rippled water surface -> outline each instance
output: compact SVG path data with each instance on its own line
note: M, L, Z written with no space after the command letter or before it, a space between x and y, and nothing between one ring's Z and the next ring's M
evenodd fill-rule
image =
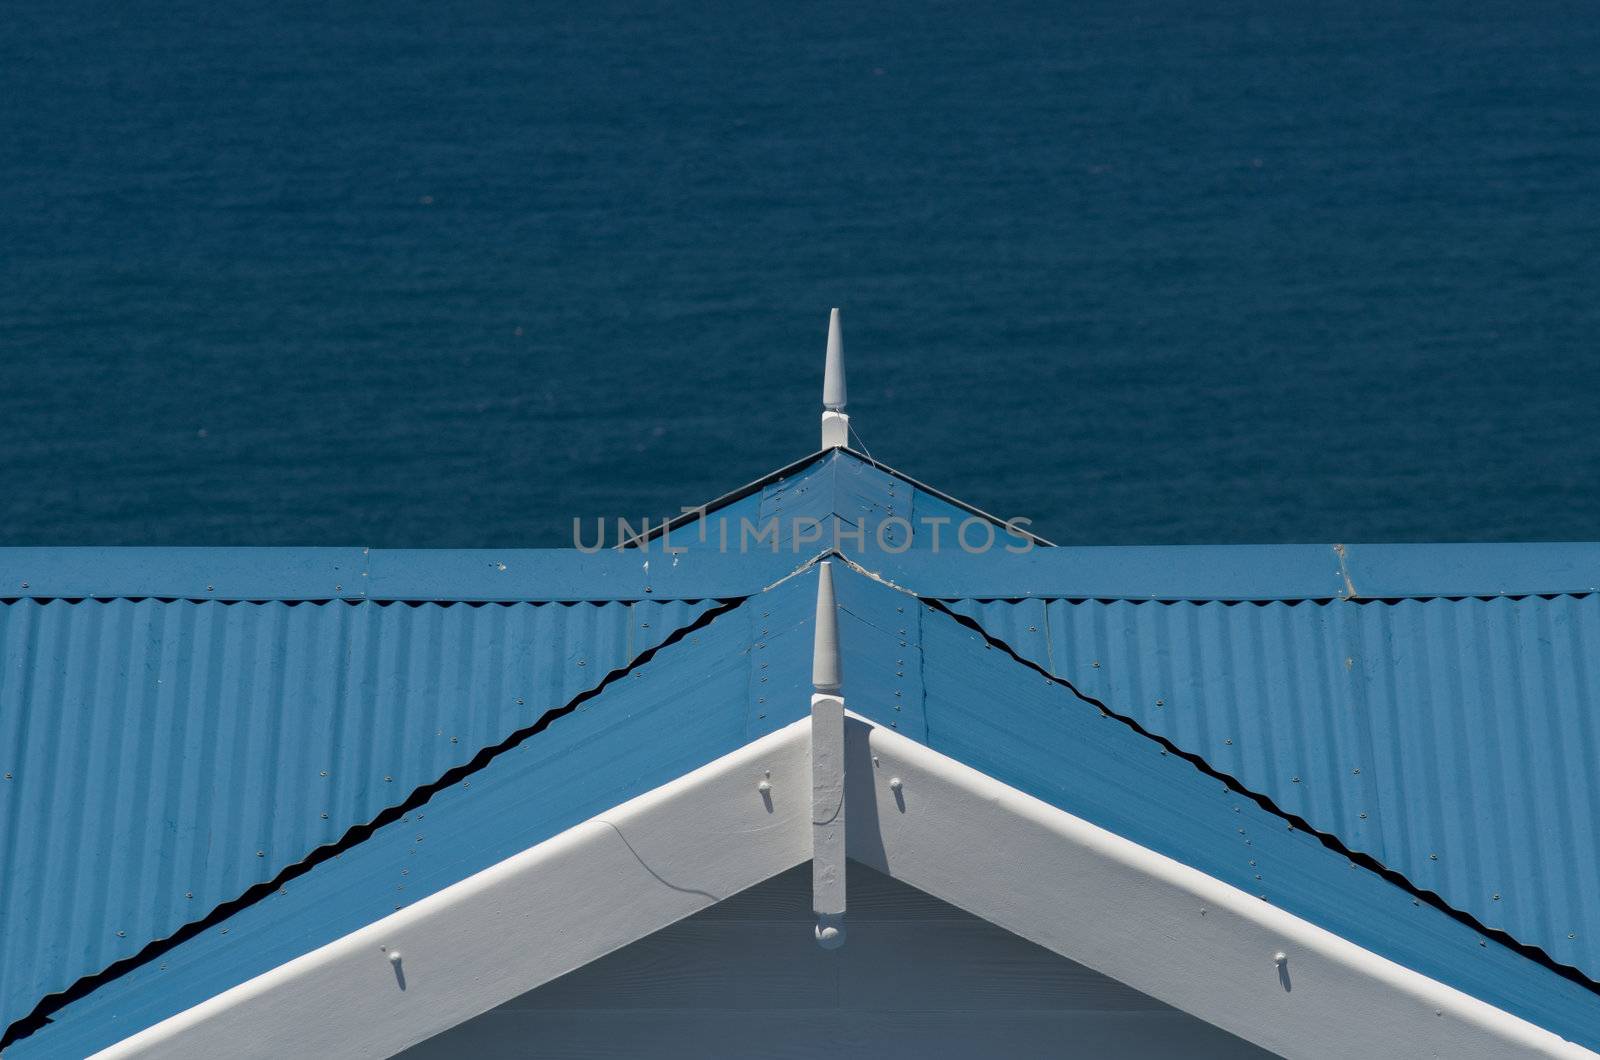
M250 5L50 4L7 13L0 65L0 543L561 545L575 516L656 514L707 499L815 448L826 308L845 306L853 421L877 458L1066 543L1600 538L1600 20L1580 5L926 5Z

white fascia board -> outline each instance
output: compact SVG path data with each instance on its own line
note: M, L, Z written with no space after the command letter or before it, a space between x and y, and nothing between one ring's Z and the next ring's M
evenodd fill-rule
M1224 882L1049 805L896 733L852 715L847 722L848 848L851 857L1280 1055L1295 1058L1405 1055L1468 1060L1515 1057L1595 1057L1591 1052L1520 1018L1356 945Z
M318 1056L387 1057L811 858L810 718L803 719L411 905L142 1031L97 1054L102 1057Z

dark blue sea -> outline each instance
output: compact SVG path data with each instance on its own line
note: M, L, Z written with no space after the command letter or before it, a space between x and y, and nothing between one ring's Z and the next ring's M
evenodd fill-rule
M853 423L873 457L1066 543L1596 539L1600 530L1600 17L1586 4L927 4L10 4L0 31L0 544L566 545L573 517L661 515L710 498L815 449L827 308L843 306Z

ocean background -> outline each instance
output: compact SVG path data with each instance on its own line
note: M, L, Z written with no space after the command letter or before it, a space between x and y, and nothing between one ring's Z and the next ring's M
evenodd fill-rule
M843 306L853 425L875 458L1062 543L1600 539L1600 18L1584 4L818 4L223 4L178 2L9 6L0 38L0 544L561 546L574 518L658 516L716 496L815 449L827 308Z

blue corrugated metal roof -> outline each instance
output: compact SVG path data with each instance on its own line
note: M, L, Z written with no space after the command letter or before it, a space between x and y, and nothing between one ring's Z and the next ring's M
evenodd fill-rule
M686 636L530 738L511 747L468 775L438 790L404 817L376 829L369 837L162 954L105 983L59 1012L52 1024L16 1043L6 1056L83 1056L439 890L595 815L746 744L752 662L747 603ZM786 716L773 727L803 715L809 701L785 704Z
M1025 657L1224 773L1462 910L1594 979L1600 978L1600 845L1600 781L1594 754L1600 729L1600 596L1251 605L1044 601L959 603L953 606Z
M0 906L6 944L0 950L0 1024L21 1018L43 997L136 952L274 876L544 714L573 700L714 606L709 601L516 605L234 604L149 600L16 602L0 605L0 859L6 867Z
M1010 658L953 616L851 572L838 573L842 643L846 653L844 696L854 709L1022 790L1240 887L1401 963L1590 1046L1600 1044L1600 995L1486 937L1458 918L1341 854L1190 762ZM67 1006L54 1024L17 1044L15 1056L81 1055L149 1025L481 869L638 792L647 790L806 712L814 582L809 575L791 580L715 618L539 734L497 757L464 782L443 787L410 815L207 930Z
M1251 890L1223 820L1239 806L1251 843L1271 848L1260 894L1383 954L1578 1040L1597 1043L1594 986L1560 977L1529 947L1595 976L1595 545L1039 549L977 555L932 543L923 520L991 519L853 453L818 454L711 506L661 541L596 555L535 549L450 553L375 550L0 550L0 1004L9 1020L78 982L83 995L18 1054L66 1054L104 1044L387 912L395 860L420 814L460 814L406 882L411 900L803 713L809 694L810 577L788 577L842 531L847 556L901 591L853 574L839 579L847 697L854 709L1045 799ZM943 609L954 606L988 635L1156 737L1100 716L1065 688L994 649ZM469 795L459 767L476 769L472 790L532 793L544 809L525 822ZM682 640L535 735L545 711L576 703L676 629ZM710 682L705 714L671 731L677 697L649 690ZM1400 875L1385 880L1339 851L1284 828L1288 814ZM779 538L739 551L739 521L778 519ZM343 836L343 857L320 862L315 852ZM795 527L816 522L819 540L795 541ZM1485 937L1475 923L1503 932L1520 950ZM260 885L293 876L285 895ZM714 527L732 525L730 553Z
M1000 650L986 651L987 638L942 613L925 616L922 641L929 746L1010 785L1201 870L1373 951L1593 1049L1600 1045L1600 994L1492 939L1454 915L1324 843L1205 768L1163 748L1156 740L1096 709L1058 682L1044 680Z

